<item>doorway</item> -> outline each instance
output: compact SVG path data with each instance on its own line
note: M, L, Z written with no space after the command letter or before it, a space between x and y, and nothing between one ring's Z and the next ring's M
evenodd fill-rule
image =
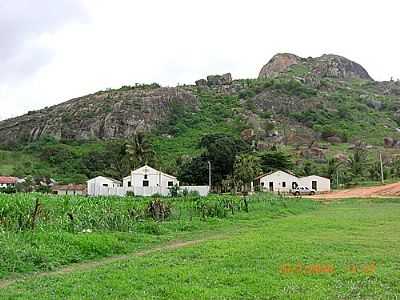
M312 181L312 190L313 188L316 192L317 190L317 181Z
M272 192L274 191L274 186L273 182L269 182L269 191Z

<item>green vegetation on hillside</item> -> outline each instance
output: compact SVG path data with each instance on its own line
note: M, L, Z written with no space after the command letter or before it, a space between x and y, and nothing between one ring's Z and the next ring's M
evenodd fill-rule
M235 80L228 86L183 86L178 89L194 95L198 98L198 107L194 109L186 109L184 102L172 101L169 105L170 115L154 129L146 134L147 141L151 144L155 155L149 164L175 175L180 174L182 166L188 166L188 161L194 160L195 164L200 162L200 158L204 153L204 148L198 146L205 135L224 134L238 140L245 129L252 135L241 137L258 152L274 149L285 152L296 162L294 171L300 174L316 173L326 176L334 175L329 171L328 161L339 155L344 160L350 160L355 145L367 149L368 166L376 164L377 152L384 152L387 179L395 173L392 166L400 152L396 147L383 148L383 140L386 136L394 141L400 139L398 112L399 105L398 98L389 83L381 83L358 79L345 80L311 77L306 65L297 65L289 68L288 72L271 79L255 79ZM131 142L132 136L126 139L81 141L71 140L63 140L57 141L53 138L45 138L29 143L22 143L15 147L0 152L0 175L31 176L51 177L62 183L82 183L93 176L102 175L119 178L127 174L131 168L139 164L131 159L129 163L122 159L127 143ZM124 87L120 90L100 92L94 96L106 97L104 101L113 102L112 92L118 93L132 90L148 92L159 88L156 84L132 87ZM367 167L358 179L378 179ZM343 176L343 182L347 182L352 176ZM311 152L316 149L318 154Z

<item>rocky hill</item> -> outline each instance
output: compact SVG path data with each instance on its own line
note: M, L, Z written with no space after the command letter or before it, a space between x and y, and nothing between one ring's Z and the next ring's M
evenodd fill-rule
M312 166L313 173L325 174L329 158L335 158L346 161L354 148L360 145L367 149L371 158L376 157L378 151L383 153L384 162L390 162L400 155L400 81L377 82L373 80L366 70L357 63L338 55L325 55L315 58L302 58L293 54L277 54L262 68L257 79L232 79L231 74L213 75L197 80L195 84L175 87L161 87L157 84L126 86L119 89L102 91L11 119L0 121L0 174L5 175L23 176L29 174L47 175L66 183L84 182L88 178L102 174L108 170L110 156L117 155L120 148L114 148L116 144L122 145L137 132L145 132L154 149L159 167L175 175L180 164L199 154L199 142L204 135L216 133L229 134L242 139L259 151L277 148L289 152L303 173ZM121 168L124 164L120 159L114 157ZM115 169L109 176L118 176Z
M156 85L145 85L132 87L124 87L118 90L104 91L68 101L64 103L37 111L15 118L0 122L0 134L3 138L1 144L13 144L19 142L31 142L46 136L50 136L60 140L79 140L125 138L132 136L137 131L149 131L157 127L170 117L176 107L189 111L194 111L198 109L199 103L197 97L191 93L178 88L163 88Z
M1 145L7 145L9 149L16 145L26 144L48 136L64 141L73 141L123 139L131 137L135 132L142 131L149 133L159 155L165 163L174 164L178 156L192 155L201 136L209 133L224 132L239 136L261 150L276 145L289 146L302 156L323 160L331 155L343 153L354 144L362 143L370 147L400 148L400 81L375 82L361 65L346 58L335 55L325 55L315 58L302 58L293 54L277 54L262 68L258 79L244 79L232 80L231 74L217 75L198 80L195 85L187 85L176 87L161 87L156 84L148 85L126 86L120 89L103 91L11 119L0 122Z

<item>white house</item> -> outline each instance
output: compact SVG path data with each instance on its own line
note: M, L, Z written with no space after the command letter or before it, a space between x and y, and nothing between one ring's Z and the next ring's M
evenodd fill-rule
M262 191L277 192L290 192L291 189L297 187L299 184L299 178L288 172L280 171L274 171L276 172L271 172L260 176L256 178L256 185L258 185Z
M331 184L330 179L319 176L313 175L305 177L299 178L299 185L311 189L313 189L318 192L327 192L331 190Z
M177 185L179 186L179 182L176 177L162 172L146 165L142 167L131 172L131 174L123 179L123 187L127 189L132 191L135 195L142 196L150 196L154 194L168 195L170 192L170 188Z
M149 166L146 165L131 172L129 176L125 177L122 182L106 177L99 177L92 179L87 182L87 193L91 196L126 196L128 192L132 192L136 196L151 196L157 194L165 196L170 195L170 189L175 186L179 186L180 192L181 191L196 192L201 196L207 196L210 190L209 186L180 186L177 178L171 175L164 173Z
M255 185L259 187L261 191L278 192L288 193L290 190L295 188L299 186L306 187L313 189L317 192L325 192L330 191L330 179L314 175L300 178L289 172L279 171L268 173L257 177L255 181Z
M117 189L122 187L122 183L119 181L111 178L100 176L95 178L94 178L87 181L87 189L88 195L96 196L105 195L113 195L115 194L111 192Z

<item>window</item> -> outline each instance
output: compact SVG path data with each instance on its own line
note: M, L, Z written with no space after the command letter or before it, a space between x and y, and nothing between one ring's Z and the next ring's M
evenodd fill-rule
M148 180L144 180L143 183L143 187L148 187L149 185L149 181Z
M148 179L148 175L144 175L144 179Z
M132 182L130 181L128 181L128 187L131 187L132 186Z
M261 186L264 187L264 182L261 182Z
M172 187L173 185L173 181L168 181L168 187Z
M108 187L108 184L103 184L103 187Z
M284 187L286 187L286 182L282 182L282 187L286 188Z

